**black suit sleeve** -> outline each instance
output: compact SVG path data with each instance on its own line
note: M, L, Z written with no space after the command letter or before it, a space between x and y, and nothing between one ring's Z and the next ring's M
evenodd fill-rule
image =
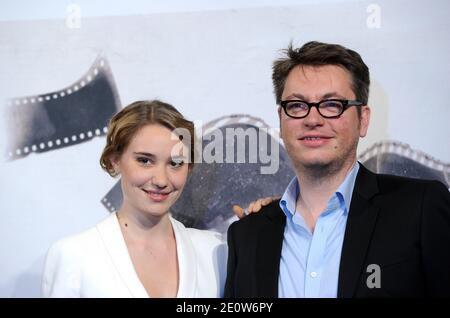
M425 274L426 288L428 296L435 297L450 297L450 194L447 188L439 182L431 182L425 189L423 196L421 237L423 266Z
M236 262L236 256L234 240L235 230L234 232L235 224L236 223L232 223L228 229L227 237L228 249L227 273L226 283L225 284L224 297L229 298L235 298L234 286Z

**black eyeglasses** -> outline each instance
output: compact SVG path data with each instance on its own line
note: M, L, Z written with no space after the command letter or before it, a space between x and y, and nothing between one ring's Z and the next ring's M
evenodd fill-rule
M316 107L320 115L325 118L336 118L342 115L343 112L348 108L352 106L361 106L365 105L361 102L354 100L326 99L328 100L323 100L317 103L310 103L300 100L289 100L281 101L280 104L284 110L287 116L294 118L305 118L309 113L312 107Z

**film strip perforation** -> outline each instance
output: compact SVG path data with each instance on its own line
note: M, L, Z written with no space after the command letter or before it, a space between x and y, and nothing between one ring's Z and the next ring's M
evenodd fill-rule
M15 155L19 156L25 154L36 152L39 150L44 150L47 148L56 148L74 143L76 143L78 140L91 139L94 137L103 136L108 133L108 129L105 125L103 128L98 128L94 130L94 133L90 130L86 132L82 132L78 134L73 134L73 135L60 138L54 140L50 140L46 142L42 142L37 145L36 144L22 147L23 148L18 148L13 151L8 152L7 157L12 159Z
M110 117L120 109L120 101L110 68L105 58L100 54L86 73L70 85L60 90L32 96L13 98L5 101L8 111L6 115L26 123L27 127L34 127L32 131L20 126L10 126L9 133L10 144L5 152L7 161L23 158L32 153L40 153L73 145L87 141L95 137L105 135L107 130L106 124ZM87 85L91 85L95 92L102 95L105 102L85 103L78 98L86 95L92 90L83 90ZM56 114L59 112L69 112L76 118L78 111L80 115L80 125L76 121L68 120L65 114ZM102 107L101 115L96 116L95 107ZM104 105L109 105L107 111L104 110ZM65 98L71 96L71 100L65 101ZM42 129L38 134L34 129ZM77 105L72 108L68 105ZM16 106L25 107L16 109ZM67 126L65 125L67 119Z
M113 203L109 201L107 197L105 197L101 200L103 204L108 211L112 213L117 211L116 208Z
M29 103L33 104L37 102L43 102L44 100L48 101L64 97L71 94L75 91L77 91L88 84L88 83L93 81L95 77L99 74L99 68L107 70L106 64L104 59L102 59L89 70L87 75L83 79L71 86L60 91L48 94L26 98L19 98L12 101L7 101L7 106L11 106L14 102L15 105L27 104Z

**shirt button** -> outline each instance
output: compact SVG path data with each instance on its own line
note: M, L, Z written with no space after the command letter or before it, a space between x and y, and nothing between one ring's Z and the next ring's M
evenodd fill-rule
M314 271L310 273L310 275L312 278L316 278L317 276L317 272Z

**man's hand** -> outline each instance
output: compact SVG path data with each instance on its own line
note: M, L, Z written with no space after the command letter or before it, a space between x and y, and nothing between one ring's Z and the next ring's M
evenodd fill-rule
M233 206L233 211L238 218L241 219L247 215L251 213L255 213L259 212L262 207L265 206L278 199L280 199L280 197L268 197L264 198L261 198L255 201L252 201L246 209L241 208L238 204Z

